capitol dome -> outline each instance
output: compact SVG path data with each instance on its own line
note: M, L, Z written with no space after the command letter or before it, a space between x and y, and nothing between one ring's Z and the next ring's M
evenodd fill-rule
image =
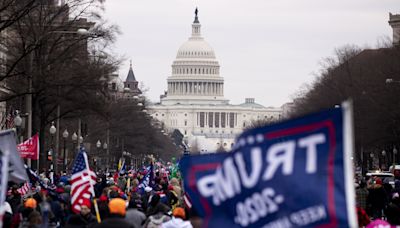
M192 39L194 37L189 38L184 44L182 44L178 51L176 58L178 59L181 58L202 58L202 59L206 58L211 59L215 59L215 55L214 51L210 45L202 38Z
M213 49L204 39L201 35L201 25L198 19L198 10L196 9L195 14L195 18L192 24L192 33L188 40L182 44L178 50L175 61L173 61L171 75L167 78L168 86L167 92L161 101L164 104L227 104L228 100L224 98L224 80L220 75L220 66L217 60Z

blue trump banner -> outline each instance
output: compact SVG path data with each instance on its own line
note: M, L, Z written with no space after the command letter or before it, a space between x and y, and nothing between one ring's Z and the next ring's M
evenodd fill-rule
M358 227L354 199L353 171L350 157L353 151L353 133L351 105L345 101L341 107L300 118L264 127L256 128L242 133L238 138L231 153L222 153L192 156L184 156L181 161L180 166L184 179L184 187L197 213L204 218L204 227Z

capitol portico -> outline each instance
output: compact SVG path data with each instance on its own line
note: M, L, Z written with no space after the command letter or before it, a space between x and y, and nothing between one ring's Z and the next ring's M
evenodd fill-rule
M282 108L265 107L256 103L254 98L246 98L244 103L236 105L229 104L229 100L224 97L224 78L220 76L220 66L213 49L204 39L201 35L201 27L196 8L195 18L192 24L192 33L188 40L182 44L177 53L176 59L173 61L171 74L167 79L167 92L161 96L160 103L154 104L148 107L150 115L154 118L163 123L163 127L168 133L172 133L176 129L182 133L192 152L214 152L218 149L222 148L227 151L231 149L236 136L242 132L245 127L249 125L252 121L263 120L267 121L280 119L282 115Z

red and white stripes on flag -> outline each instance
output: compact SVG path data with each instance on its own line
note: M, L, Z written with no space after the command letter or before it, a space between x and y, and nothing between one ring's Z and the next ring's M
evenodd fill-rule
M189 209L193 208L192 207L192 203L190 198L186 192L183 194L184 203L185 207Z
M94 195L94 191L93 186L96 182L96 174L92 171L89 168L87 156L84 148L82 146L77 156L74 163L72 170L71 183L71 205L73 212L78 213L80 212L82 203L84 199L89 199Z
M17 189L17 192L21 194L21 196L23 196L27 194L28 193L29 193L31 186L32 185L28 182L25 182L23 186Z

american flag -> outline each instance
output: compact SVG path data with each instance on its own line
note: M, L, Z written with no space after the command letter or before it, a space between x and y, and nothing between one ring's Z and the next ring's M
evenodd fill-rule
M154 179L153 164L152 164L146 168L146 173L141 182L139 183L138 188L139 190L144 191L144 189L148 186L152 187Z
M23 196L27 194L28 193L29 193L31 186L29 182L25 182L23 186L17 189L17 192L21 194L21 196Z
M90 201L91 196L94 196L94 191L93 186L96 182L96 174L92 171L89 168L87 155L84 148L82 146L77 156L73 165L72 171L71 182L71 205L72 209L75 213L79 213L84 199L89 199Z

